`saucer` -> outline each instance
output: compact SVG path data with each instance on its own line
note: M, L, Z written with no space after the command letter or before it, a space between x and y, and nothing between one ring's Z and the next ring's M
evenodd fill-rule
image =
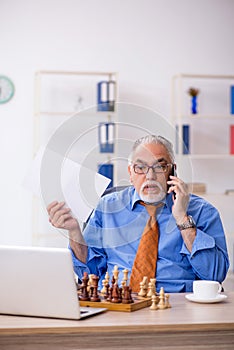
M215 303L223 301L227 298L227 296L223 294L219 294L214 298L205 299L201 299L194 296L196 295L192 294L188 294L184 296L190 301L200 303Z

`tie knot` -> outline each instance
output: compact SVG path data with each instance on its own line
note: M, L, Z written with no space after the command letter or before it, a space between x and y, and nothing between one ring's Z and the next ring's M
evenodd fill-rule
M156 215L157 209L159 208L164 204L160 203L159 203L156 205L147 204L143 202L140 203L143 205L144 205L150 217L155 217Z
M147 211L150 217L155 217L156 215L157 207L153 205L147 205L149 204L145 205Z

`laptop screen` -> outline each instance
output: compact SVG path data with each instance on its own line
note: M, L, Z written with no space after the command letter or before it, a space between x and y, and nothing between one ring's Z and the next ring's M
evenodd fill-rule
M71 254L68 248L55 248L8 246L0 246L0 279L1 283L0 294L0 313L5 314L45 317L49 317L73 319L78 319L82 317L78 299L76 286L73 269ZM89 316L86 309L86 315ZM94 312L96 310L89 310Z

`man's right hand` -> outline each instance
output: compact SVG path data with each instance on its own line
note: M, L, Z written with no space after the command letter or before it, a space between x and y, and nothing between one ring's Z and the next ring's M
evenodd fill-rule
M54 227L67 230L72 231L79 229L79 225L77 220L72 216L70 208L68 208L64 207L65 203L66 202L60 202L54 201L48 205L47 210L49 216L49 220Z
M47 210L49 216L49 220L54 227L62 229L65 229L69 231L69 240L71 248L76 256L81 262L86 263L88 250L86 243L82 235L78 221L73 217L69 208L64 207L65 203L55 201L48 205Z

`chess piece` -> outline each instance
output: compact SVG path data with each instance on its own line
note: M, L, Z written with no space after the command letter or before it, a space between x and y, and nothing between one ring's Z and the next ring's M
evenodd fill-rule
M106 271L105 278L106 280L107 278L108 282L110 277L108 271Z
M122 303L125 304L129 304L134 302L133 298L132 300L131 292L131 288L128 286L124 286L123 289L123 294Z
M167 308L171 308L171 304L169 303L169 299L170 295L169 294L165 294L165 304Z
M89 278L87 288L88 292L90 292L90 288L91 288L93 284L93 279L92 281L94 274L89 274Z
M122 287L120 287L119 290L119 302L122 303L123 293L122 295L123 291Z
M82 279L81 292L80 296L79 294L79 299L82 301L89 301L90 299L88 291L88 281L89 279L87 271L86 273L85 271Z
M159 299L158 308L162 310L167 308L167 306L165 304L165 297L164 288L162 287L160 288Z
M149 282L148 286L148 290L147 297L153 297L151 296L155 295L154 288L155 290L153 283L151 282Z
M147 276L144 276L142 282L140 282L140 290L138 294L138 296L145 297L147 295L148 285L148 280Z
M121 287L123 291L125 291L123 289L125 285L126 287L126 281L122 280L121 283Z
M108 271L107 271L105 275L105 277L102 282L102 285L103 287L100 293L103 295L107 294L106 293L106 286L108 283L108 289L109 287L109 281L110 277Z
M110 277L108 271L107 271L105 275L105 282L106 280L108 284L109 283Z
M100 292L100 294L104 295L106 292L106 285L108 284L109 280L109 275L108 277L106 273L104 280L103 278L102 282L102 286L103 286Z
M89 288L89 295L91 299L93 295L94 288L95 287L91 286Z
M148 277L146 276L144 276L142 281L145 286L147 286L148 289Z
M134 303L134 301L132 297L132 290L130 286L127 287L129 287L128 291L129 289L129 300L132 302L130 303Z
M138 296L144 297L145 295L145 291L143 282L140 282L140 290L138 294Z
M111 279L112 288L114 286L115 282L115 278L116 277L112 276L112 281Z
M156 293L156 278L151 278L150 281L152 285L152 290L155 295Z
M106 280L104 279L103 278L102 283L103 288L102 288L100 293L103 295L105 294L106 290Z
M105 288L104 299L107 300L108 300L109 296L109 290L110 286L109 283L107 283L105 284Z
M99 277L94 275L92 279L93 284L92 289L93 287L92 296L90 298L91 301L95 302L99 302L101 301L98 295L98 285Z
M157 300L157 296L156 295L152 295L151 299L152 301L152 303L150 307L151 310L158 310Z
M128 275L129 271L128 269L124 269L123 272L123 281L125 281L125 284L123 284L127 286L128 279Z
M119 273L118 266L116 265L114 266L113 275L115 279L115 281L118 285L118 279Z
M124 286L127 286L128 279L128 275L129 271L128 269L124 269L123 272L123 278L121 282L122 291L123 297L124 295Z
M112 299L113 288L112 285L109 289L108 297L106 299L107 301L111 301Z
M112 297L110 301L113 303L120 303L122 298L119 294L120 294L119 288L117 283L114 283L112 293Z

